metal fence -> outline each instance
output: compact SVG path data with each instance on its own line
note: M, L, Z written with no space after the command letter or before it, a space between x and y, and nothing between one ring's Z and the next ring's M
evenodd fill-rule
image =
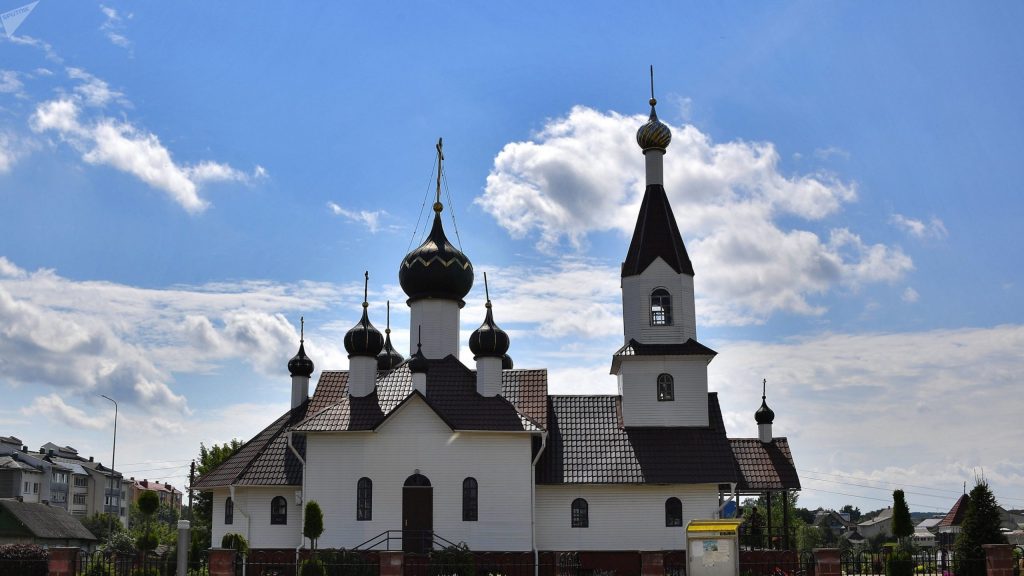
M0 576L48 576L48 561L45 559L5 559L0 561Z
M175 576L176 566L175 558L168 555L163 557L132 555L106 555L99 553L93 554L81 554L78 559L77 576Z
M910 561L915 576L986 576L986 558L959 558L953 550L941 548L924 550L911 554ZM841 555L841 571L848 576L884 576L886 572L886 565L892 553L886 552L881 553L848 551Z

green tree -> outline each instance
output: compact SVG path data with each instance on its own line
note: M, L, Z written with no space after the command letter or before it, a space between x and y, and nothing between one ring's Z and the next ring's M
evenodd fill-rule
M82 520L82 524L96 537L98 541L105 541L109 538L110 534L120 532L125 529L118 517L108 513L97 513Z
M312 549L316 550L317 541L323 532L323 514L321 508L315 500L311 500L305 504L305 516L303 530L303 535L310 540Z
M139 511L144 519L144 526L142 534L139 535L136 541L137 548L143 552L147 552L155 549L158 544L158 538L153 534L152 527L152 520L160 506L159 498L155 491L146 490L140 494L136 503Z
M970 493L967 506L961 528L954 545L957 559L957 576L983 576L986 572L984 551L981 545L1007 543L1006 537L1000 530L1001 519L997 502L986 481L979 481Z
M858 522L861 516L861 512L858 507L854 507L852 504L847 504L842 507L838 512L848 514L851 522Z
M898 489L893 492L893 507L892 534L897 538L901 548L906 548L906 539L914 533L914 528L909 509L905 499L903 490Z
M202 492L193 495L191 557L196 558L212 546L211 537L212 515L212 493ZM214 444L207 448L202 442L196 468L197 477L204 475L212 471L229 458L242 447L242 442L236 439L221 445Z
M797 506L799 494L791 493L788 499L788 512L784 510L782 496L775 494L772 499L771 516L772 544L781 547L784 542L782 537L784 530L784 516L788 513L790 532L790 546L796 546L799 527L813 523L814 512L801 508ZM761 513L762 529L766 531L768 524L767 518L763 512L767 510L766 501L762 496L755 500L751 499L744 500L745 505L754 504ZM810 523L804 518L810 517Z

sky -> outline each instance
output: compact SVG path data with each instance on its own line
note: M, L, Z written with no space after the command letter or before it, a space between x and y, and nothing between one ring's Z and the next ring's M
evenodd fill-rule
M946 512L965 487L984 477L1006 508L1024 508L1019 375L1024 373L1024 251L1019 236L1024 148L1023 4L1012 2L653 2L644 4L519 2L315 3L105 2L41 0L27 16L3 17L0 53L0 435L15 435L32 449L53 441L110 463L115 399L118 403L116 467L127 475L183 486L200 445L248 439L287 409L291 391L286 362L297 350L300 316L305 318L306 349L319 370L348 368L341 338L361 313L363 271L369 271L370 319L382 329L389 299L394 342L408 356L410 315L396 277L401 258L422 239L433 194L436 139L444 137L446 228L474 263L478 278L462 313L463 343L484 318L482 272L487 272L496 321L510 334L516 367L547 368L552 394L615 393L609 360L623 340L618 278L643 192L643 158L633 136L649 112L649 65L654 65L658 114L674 133L665 160L665 184L694 267L699 340L720 353L709 366L709 385L719 396L730 437L753 437L763 378L777 436L788 436L802 483L800 506L882 508L903 487L913 511ZM20 8L25 0L0 0L0 14Z

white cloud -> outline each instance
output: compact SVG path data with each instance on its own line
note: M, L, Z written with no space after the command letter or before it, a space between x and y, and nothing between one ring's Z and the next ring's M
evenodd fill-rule
M383 210L368 211L364 210L350 210L346 209L334 202L327 202L327 206L333 215L342 216L347 220L365 225L371 233L377 233L381 228L381 219L389 214Z
M24 152L24 145L20 148L15 146L15 138L10 134L0 130L0 175L9 172Z
M63 399L57 394L53 393L45 396L39 396L28 406L21 409L23 415L36 417L41 415L51 419L62 421L75 428L100 429L109 426L109 421L104 417L90 416L83 410L65 403Z
M836 157L844 159L849 159L850 155L848 151L834 146L828 146L830 147L816 149L814 152L815 157L822 160L827 160Z
M93 106L102 107L113 101L123 104L127 103L122 93L111 89L107 83L82 69L73 67L68 67L67 72L70 78L81 81L73 90L80 95L86 104Z
M941 239L948 236L948 232L942 220L933 216L928 222L918 219L911 218L894 212L889 221L903 231L916 238L923 239Z
M23 84L18 77L18 72L7 70L0 70L0 93L9 93L16 94L21 92L23 88Z
M786 176L779 171L779 155L771 144L740 141L716 143L692 126L673 127L674 137L664 164L666 187L697 272L698 307L704 324L747 324L764 322L769 315L778 312L818 315L826 309L816 300L838 286L856 288L863 284L898 280L913 267L912 260L898 248L865 242L858 234L843 228L829 229L827 241L814 231L780 223L785 221L819 222L856 199L856 186L824 172ZM565 117L551 120L530 141L508 143L497 155L483 195L475 201L517 239L536 234L539 249L551 254L563 242L584 251L589 233L615 231L624 237L632 232L644 189L643 156L633 143L635 131L646 119L577 106Z
M919 293L913 288L908 286L904 291L901 297L904 302L911 303L916 303L919 299Z
M159 289L145 289L107 282L72 281L47 270L28 272L0 256L0 380L16 386L42 386L84 397L104 393L148 409L172 409L183 414L189 411L184 397L173 389L173 373L206 373L225 360L242 360L264 374L279 374L298 342L297 329L281 314L288 311L321 312L358 291L332 285L304 282L287 286L266 282L227 283ZM340 367L345 354L333 348L331 338L307 340L307 350L333 367Z
M207 161L191 166L176 163L167 149L156 135L137 128L130 123L100 116L94 122L82 121L80 108L74 99L66 98L39 103L29 123L35 132L55 131L67 142L82 154L82 159L91 164L107 165L132 175L148 185L165 192L177 203L188 211L194 213L202 212L210 203L199 196L199 187L202 183L223 181L250 182L250 176L225 164ZM259 166L254 174L261 177L266 172Z
M132 45L131 42L123 33L125 27L124 22L124 18L113 8L101 4L100 9L105 17L105 21L101 24L100 29L112 44L123 48L130 49ZM126 16L130 19L133 15Z
M710 388L719 392L731 437L756 436L753 414L759 404L761 378L768 379L768 402L776 414L774 434L790 438L798 468L884 478L917 484L958 489L962 480L971 480L970 468L983 466L990 478L999 478L998 492L1024 494L1024 468L1006 456L1014 453L1020 411L1018 375L1024 370L1024 358L1018 353L1024 344L1024 325L1007 325L994 327L895 333L819 334L775 344L751 342L724 342L715 347L720 353L710 365ZM955 495L942 505L948 508Z

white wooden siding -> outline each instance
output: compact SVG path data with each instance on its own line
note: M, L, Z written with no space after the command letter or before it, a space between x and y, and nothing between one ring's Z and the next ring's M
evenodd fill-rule
M417 348L418 328L422 326L422 352L428 359L441 359L450 354L459 357L459 336L460 310L458 302L449 300L431 299L423 299L413 302L410 306L410 349L409 356L415 353Z
M502 382L502 358L486 357L481 357L476 360L476 387L477 393L483 396L496 396L501 392Z
M402 487L407 477L418 471L429 479L433 488L433 527L437 534L454 542L464 541L474 550L526 551L531 549L531 438L529 434L452 432L421 399L414 397L375 432L307 435L306 500L316 500L325 514L324 531L319 543L321 547L353 547L387 530L400 530L402 526ZM356 490L358 479L365 476L373 481L372 521L356 521ZM462 482L469 475L478 481L478 521L462 522Z
M707 360L702 357L672 356L624 357L618 375L619 392L622 398L622 415L626 426L707 426L709 422L707 398L708 391ZM658 401L657 396L657 376L663 373L672 375L674 382L674 401Z
M624 343L634 338L639 342L648 344L665 343L683 343L689 338L696 339L696 329L693 276L677 273L659 256L639 275L622 278L622 292L624 332ZM672 326L650 326L650 293L660 287L665 289L671 294L672 316Z
M230 532L238 533L246 536L251 547L260 548L295 548L301 543L301 505L297 504L295 495L299 488L292 486L268 487L250 487L240 486L235 489L233 524L224 525L224 504L230 492L226 489L213 491L213 512L211 533L213 546L219 546L224 534ZM288 504L286 525L271 525L271 500L277 496L283 496Z
M716 518L718 503L717 485L712 484L689 484L681 485L537 485L537 545L539 550L567 551L572 550L640 550L644 551L685 549L685 526L690 520ZM665 501L671 497L680 498L683 508L683 527L665 527ZM576 498L583 498L588 502L589 528L571 528L571 503Z

